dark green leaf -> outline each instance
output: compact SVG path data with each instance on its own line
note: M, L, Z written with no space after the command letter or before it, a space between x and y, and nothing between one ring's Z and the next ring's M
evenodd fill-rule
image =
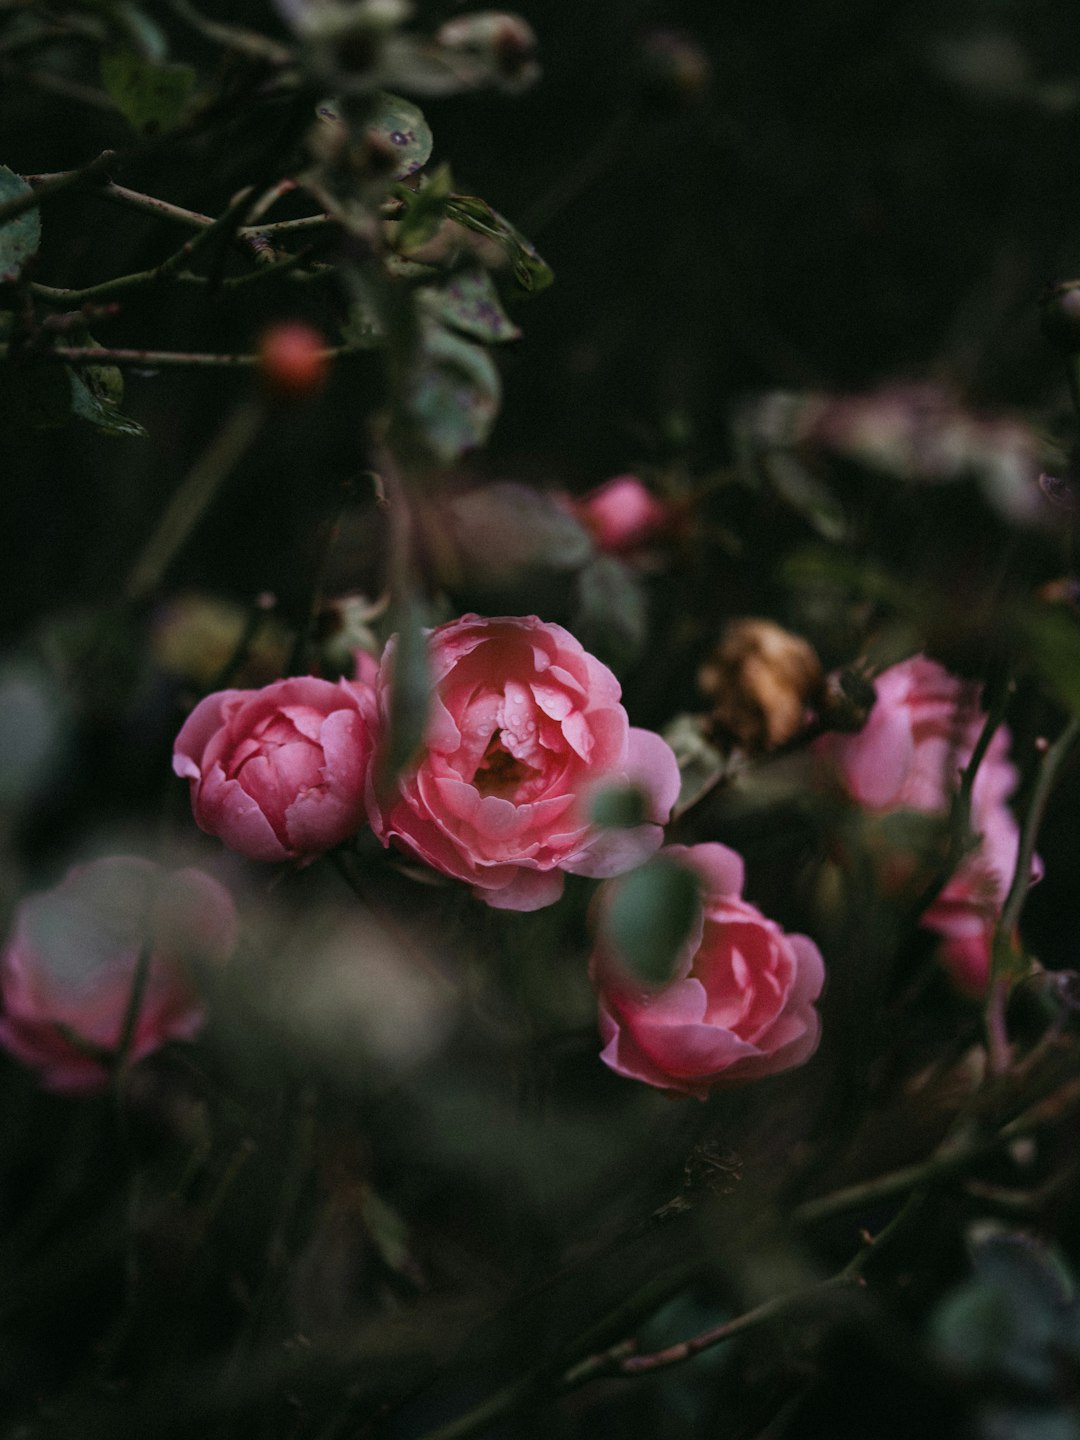
M156 63L129 49L118 49L102 53L100 64L102 82L119 110L140 135L152 135L172 129L182 120L195 87L196 77L193 69L185 65Z
M494 285L488 273L480 268L458 271L441 286L423 286L419 292L421 302L427 311L443 323L472 338L486 343L498 343L519 338L522 332L505 313Z
M696 877L685 867L663 856L659 856L616 882L604 918L604 928L612 947L639 979L650 985L662 985L671 978L680 950L689 938L700 910L699 885Z
M1071 612L1048 605L1029 608L1018 616L1018 638L1028 651L1046 686L1057 699L1075 713L1080 713L1080 624Z
M405 204L405 210L398 224L395 240L397 248L404 253L422 246L436 235L446 216L447 203L451 193L452 181L449 167L445 164L438 167L420 189L413 191L401 185L395 193Z
M647 635L648 624L645 598L638 581L626 565L613 556L597 555L578 574L578 604L571 626L578 639L593 653L617 670L626 668L641 654Z
M486 440L497 415L502 391L498 373L486 350L434 321L422 321L414 358L406 378L399 422L405 429L404 441L418 445L442 464L449 465Z
M67 367L70 383L70 412L109 435L142 437L146 435L145 429L137 422L125 416L117 409L112 397L116 392L115 372L113 367L86 367L81 374ZM122 396L122 382L119 390Z
M23 266L39 247L41 230L39 211L33 208L0 226L0 284L16 281ZM0 204L31 193L31 187L6 166L0 166Z
M523 291L529 294L538 294L553 282L553 272L540 256L533 245L502 216L485 202L477 197L454 195L447 204L447 215L461 225L492 240L500 246L509 261L514 278Z

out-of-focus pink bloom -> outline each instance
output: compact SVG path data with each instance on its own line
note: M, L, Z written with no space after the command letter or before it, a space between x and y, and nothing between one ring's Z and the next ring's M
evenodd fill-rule
M614 477L576 502L574 507L579 518L589 530L597 547L602 551L619 555L638 549L660 536L670 525L671 518L668 507L648 490L637 476L627 474Z
M191 1039L203 1023L203 1011L191 969L225 962L236 946L237 915L228 891L198 868L169 872L147 860L118 855L73 868L55 888L27 898L18 906L11 935L0 958L0 983L4 1012L0 1020L0 1045L38 1072L47 1088L72 1094L103 1088L108 1079L107 1059L120 1045L141 955L149 956L128 1058L139 1060L172 1039Z
M498 909L533 910L555 902L563 891L564 872L605 878L629 870L656 850L679 789L678 765L668 744L651 732L630 727L615 676L564 629L531 616L490 618L469 615L432 630L428 643L433 686L424 748L389 797L378 795L374 779L369 786L369 813L374 831L386 845L395 842L437 870L469 884L477 897ZM646 823L627 829L600 829L590 822L590 799L602 787L636 784L646 797ZM395 641L384 652L379 689L382 734L390 734L390 703Z
M595 950L589 969L599 994L599 1028L605 1044L601 1059L617 1073L668 1090L704 1098L713 1086L758 1078L803 1064L818 1046L820 1024L814 1005L824 984L824 964L816 945L804 935L789 935L741 897L744 874L742 858L723 845L710 842L689 847L669 846L663 853L694 870L701 884L702 916L680 956L673 979L659 988L650 988L635 979L603 943Z
M365 820L364 791L366 772L373 745L374 693L369 686L344 680L334 683L310 676L279 680L259 690L228 690L209 695L194 708L174 742L174 773L190 780L193 812L198 825L236 851L256 860L273 861L319 855L355 834Z
M920 654L885 671L875 680L876 703L862 731L852 735L828 734L815 742L814 751L840 780L852 798L869 811L883 813L904 809L946 817L985 720L978 684L952 675L937 663ZM965 858L922 918L923 925L943 937L938 955L957 987L968 993L978 994L986 987L993 933L1013 876L1019 847L1018 826L1006 802L1017 782L1017 772L1009 760L1010 736L1004 725L997 730L976 774L971 803L971 829L981 837L978 848ZM1041 872L1036 861L1032 879Z

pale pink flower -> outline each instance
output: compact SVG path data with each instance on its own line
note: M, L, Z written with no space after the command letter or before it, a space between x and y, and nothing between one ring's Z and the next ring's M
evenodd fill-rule
M169 872L146 859L118 855L73 868L55 888L24 899L17 909L11 934L0 959L3 1014L0 1018L0 1046L37 1071L48 1089L72 1093L101 1089L108 1081L108 1060L120 1044L141 955L147 953L147 970L131 1037L129 1059L137 1061L171 1040L193 1038L205 1017L192 969L200 965L221 965L236 947L237 918L232 899L220 884L196 868Z

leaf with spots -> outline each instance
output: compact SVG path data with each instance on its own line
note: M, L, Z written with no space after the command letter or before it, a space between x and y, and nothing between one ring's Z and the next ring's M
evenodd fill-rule
M0 284L15 282L25 263L38 250L41 232L39 211L33 207L0 226ZM6 166L0 166L0 204L32 193L30 186Z
M387 92L378 92L375 98L375 111L366 128L386 142L395 157L394 178L400 180L418 171L429 160L433 147L433 135L420 109L405 98Z
M418 293L421 305L433 317L470 338L488 343L500 343L520 338L521 331L506 314L490 276L483 269L469 269L456 272L443 285L422 287Z

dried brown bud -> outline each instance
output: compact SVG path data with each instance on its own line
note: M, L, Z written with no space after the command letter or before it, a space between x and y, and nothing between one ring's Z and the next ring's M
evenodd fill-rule
M747 751L771 751L791 739L805 726L807 709L817 704L823 685L823 671L816 653L806 640L765 619L743 619L729 623L714 651L698 670L698 688L712 703L710 722L712 737L720 743L735 741Z

